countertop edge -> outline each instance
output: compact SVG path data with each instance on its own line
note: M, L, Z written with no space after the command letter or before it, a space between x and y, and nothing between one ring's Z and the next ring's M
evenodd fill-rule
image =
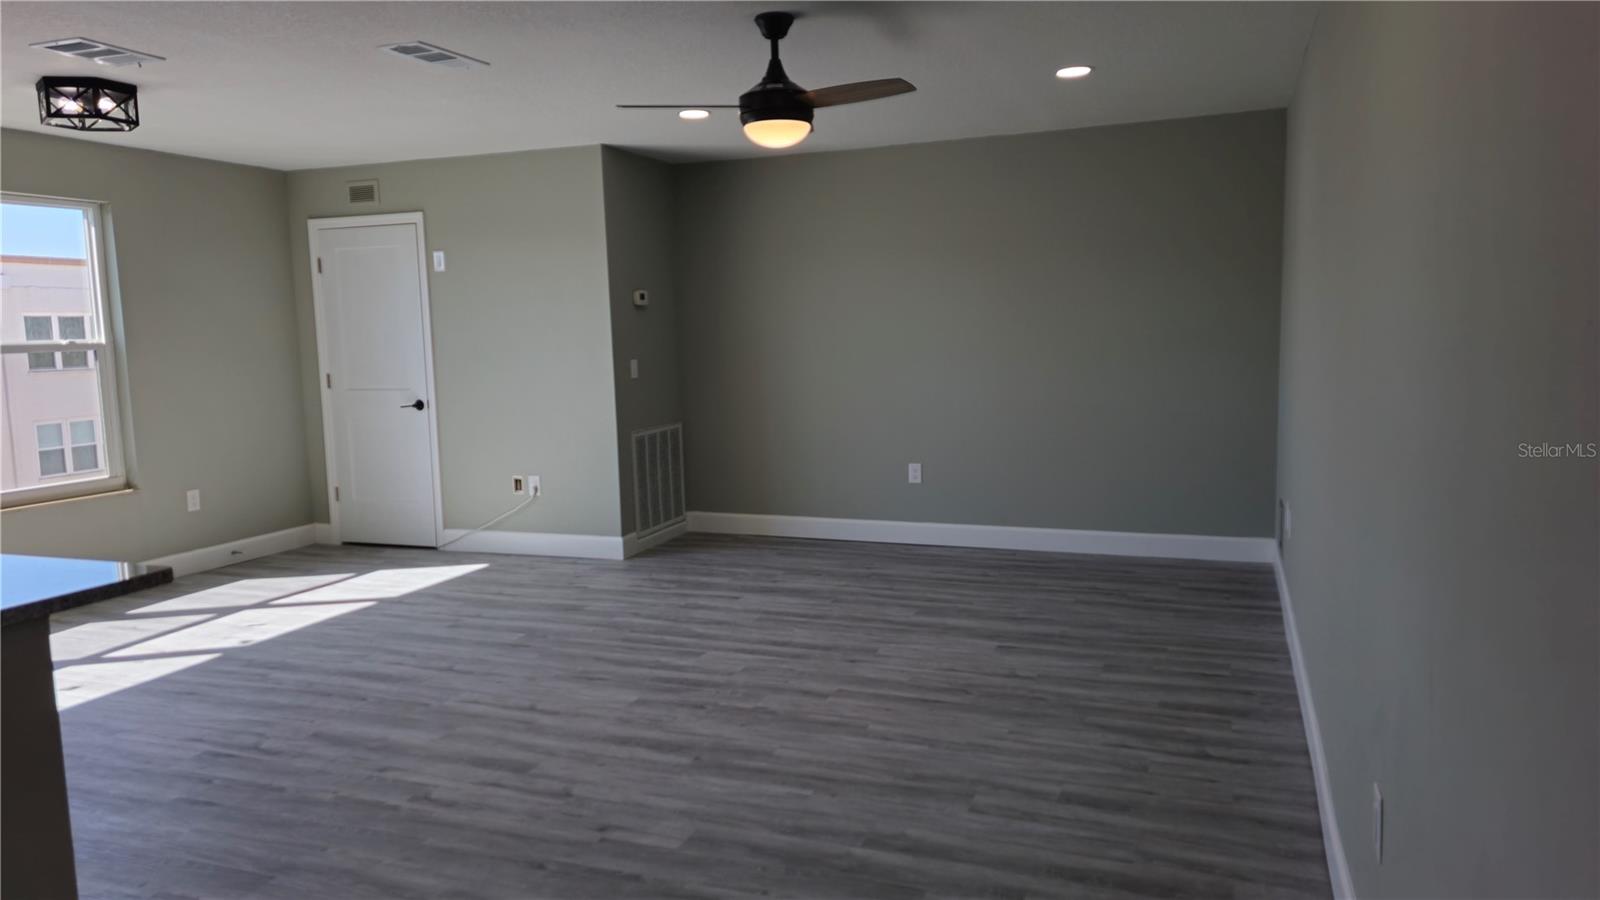
M114 583L101 585L54 597L45 598L5 609L0 614L0 627L14 625L33 620L46 618L51 614L91 604L171 582L174 577L172 569L166 566L146 565L146 571Z

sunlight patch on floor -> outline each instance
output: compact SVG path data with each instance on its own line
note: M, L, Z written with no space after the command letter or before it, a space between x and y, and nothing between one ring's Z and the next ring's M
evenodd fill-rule
M176 632L157 636L135 645L107 654L107 658L233 649L248 646L373 605L373 602L277 607L260 607L243 610Z
M470 564L466 565L385 569L363 574L293 596L273 601L272 605L333 602L338 601L391 599L406 595L485 568L487 564Z
M57 669L54 674L58 710L66 710L83 703L113 694L124 689L151 681L217 658L221 654L202 654L196 655L152 658L146 659L75 664Z
M248 647L308 627L487 568L487 564L382 569L358 575L345 573L269 578L247 578L129 610L113 618L66 627L51 635L57 707L64 710L220 657L223 652Z
M158 602L129 612L141 614L170 613L209 609L223 609L253 606L264 601L286 597L353 577L351 572L321 575L246 579Z
M56 664L103 654L121 647L189 626L212 617L211 615L152 616L92 622L72 627L50 634L51 658Z

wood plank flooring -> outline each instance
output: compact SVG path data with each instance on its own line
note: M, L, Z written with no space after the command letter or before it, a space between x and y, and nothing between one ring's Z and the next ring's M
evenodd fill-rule
M624 563L362 547L307 547L54 617L58 690L83 898L895 898L1294 898L1330 896L1313 786L1270 568L1259 566L693 535Z

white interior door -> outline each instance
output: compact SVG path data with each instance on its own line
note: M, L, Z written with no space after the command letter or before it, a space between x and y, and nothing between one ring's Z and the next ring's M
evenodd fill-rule
M340 541L436 547L438 543L439 516L430 341L420 215L415 220L389 224L349 224L361 220L323 220L311 222L317 301L319 357L323 367L324 417L328 454L333 524Z

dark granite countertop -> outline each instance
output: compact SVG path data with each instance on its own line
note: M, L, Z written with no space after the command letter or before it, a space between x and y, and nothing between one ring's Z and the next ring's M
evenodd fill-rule
M47 616L52 613L108 599L169 582L173 579L172 569L165 566L97 560L4 554L0 556L0 625L7 626Z

